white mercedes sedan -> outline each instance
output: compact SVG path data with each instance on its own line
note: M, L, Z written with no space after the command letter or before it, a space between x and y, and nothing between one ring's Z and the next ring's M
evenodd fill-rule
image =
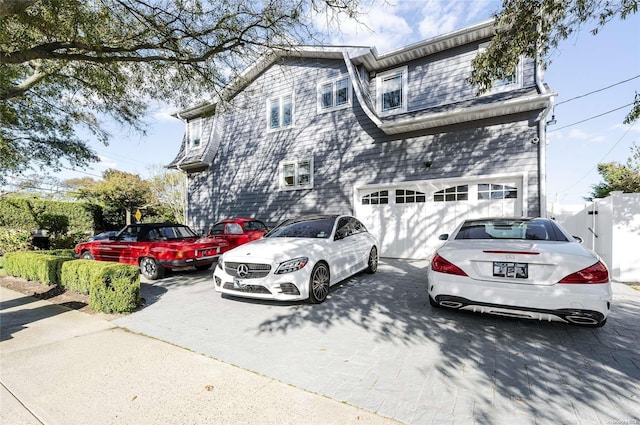
M372 273L376 272L378 264L378 241L359 220L351 216L319 215L286 220L267 233L264 238L244 244L225 253L219 261L214 273L214 284L216 292L242 297L285 301L300 300L308 300L313 303L322 303L326 298L331 286L363 270Z
M434 254L427 272L429 301L433 307L466 310L510 317L562 322L599 328L605 324L611 307L612 293L608 269L598 255L584 246L554 221L541 218L498 218L466 220L450 235L441 235L440 239L447 240Z

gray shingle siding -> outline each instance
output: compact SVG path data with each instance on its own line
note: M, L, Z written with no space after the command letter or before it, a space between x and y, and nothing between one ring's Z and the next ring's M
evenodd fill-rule
M216 115L205 119L202 137L208 169L188 173L188 222L195 229L205 233L216 221L229 217L252 216L273 225L285 218L305 213L353 213L354 187L366 185L480 176L524 173L527 190L527 215L539 215L538 147L530 141L537 136L536 111L396 135L385 134L367 115L353 93L350 108L321 113L317 112L317 86L319 82L338 78L349 73L344 61L336 59L284 58L268 67L227 103L216 105ZM414 116L429 108L434 112L448 111L452 107L503 100L491 94L476 99L475 89L465 81L471 71L471 61L477 53L479 43L472 43L453 50L441 52L407 63L409 84L407 116ZM313 189L281 190L279 186L279 165L282 160L310 159L314 160ZM269 131L267 127L267 102L269 98L294 93L294 126L286 130ZM534 60L522 60L521 90L504 96L524 96L535 91ZM375 110L375 75L359 65L357 70L369 108ZM387 120L404 118L397 115Z
M305 213L352 213L354 190L356 185L445 178L528 172L528 215L539 214L537 186L537 147L530 142L538 133L531 113L425 131L418 134L386 135L367 117L354 95L351 108L324 113L317 113L317 82L338 78L347 72L344 62L339 60L322 60L288 59L271 66L219 112L220 142L209 170L189 174L189 225L204 232L219 219L250 215L273 225L285 218ZM425 103L434 105L474 97L471 89L463 90L462 74L456 67L465 68L459 56L442 54L409 65L410 105L423 107ZM314 189L282 191L279 187L279 163L283 160L312 158L314 162ZM267 130L267 98L295 92L294 128L272 132ZM210 117L205 124L203 138L208 139L215 118ZM439 88L446 75L452 76L450 86ZM470 49L460 57L470 56L476 49ZM431 168L424 167L425 160L431 162ZM417 69L428 69L418 76ZM419 80L420 90L414 87Z

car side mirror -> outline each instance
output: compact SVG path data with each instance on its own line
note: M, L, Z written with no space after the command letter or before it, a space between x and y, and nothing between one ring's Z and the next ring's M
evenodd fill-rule
M582 237L578 236L573 235L575 236L572 237L576 240L575 241L581 244L584 242Z
M439 235L438 239L440 240L444 240L445 241L449 238L449 234L443 234Z

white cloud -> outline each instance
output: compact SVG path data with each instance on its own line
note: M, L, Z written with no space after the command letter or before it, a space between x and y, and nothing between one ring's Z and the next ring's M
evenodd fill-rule
M422 8L421 13L422 19L419 24L420 35L425 39L434 37L448 33L460 28L488 19L497 9L496 2L491 0L477 0L473 1L465 0L452 0L448 1L434 0L428 0Z
M359 17L358 21L350 19L343 19L337 24L337 29L327 30L327 22L330 22L324 14L315 17L314 22L317 28L329 35L329 43L336 45L346 45L376 47L381 53L410 43L414 36L413 31L404 18L399 15L397 7L385 2L384 4L377 5L370 10L366 11Z
M569 131L568 136L568 137L573 139L584 140L589 139L590 135L584 131L579 129L573 129Z
M607 141L608 139L602 135L597 133L590 133L580 129L571 129L568 134L568 138L587 141L595 143L599 143Z
M617 123L610 128L611 131L620 130L627 131L636 133L640 133L640 121L635 121L637 122L627 125L628 124Z
M403 47L422 40L445 34L463 27L488 19L499 6L500 2L495 0L389 0L385 1L380 0L374 1L370 10L363 10L358 22L353 20L343 18L337 23L338 29L327 30L330 20L325 13L314 16L313 21L317 29L328 35L329 43L338 45L375 46L380 53Z
M176 117L172 116L178 109L174 107L168 107L158 109L153 112L152 116L155 121L167 121L174 122L176 119Z
M99 156L100 161L97 165L98 167L104 169L102 170L111 169L109 168L117 169L118 165L118 163L105 156Z

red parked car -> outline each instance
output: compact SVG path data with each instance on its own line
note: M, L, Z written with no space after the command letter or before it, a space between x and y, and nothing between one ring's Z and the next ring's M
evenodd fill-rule
M202 238L185 225L166 223L145 223L128 225L116 235L103 240L96 240L78 244L75 248L76 257L95 260L119 262L139 266L142 275L151 280L160 278L164 275L165 269L178 270L194 266L198 270L206 270L224 252L229 249L229 244L222 240L209 237Z
M262 221L249 218L234 218L221 221L215 224L209 232L209 236L218 239L224 240L229 244L230 249L248 242L261 238L268 230L268 228Z

